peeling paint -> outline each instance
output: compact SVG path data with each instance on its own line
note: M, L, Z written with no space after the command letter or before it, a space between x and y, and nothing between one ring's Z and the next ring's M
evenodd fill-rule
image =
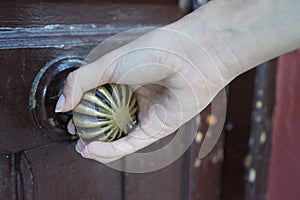
M259 101L256 102L256 108L261 109L263 105L263 102L259 100Z
M200 143L202 141L203 135L200 131L196 133L195 141L198 143Z
M253 158L249 153L244 159L244 167L248 167L247 168L251 165Z
M104 26L93 24L72 24L68 25L58 24L51 24L43 27L33 27L29 28L17 27L4 27L0 29L3 33L0 34L0 49L9 49L32 48L48 48L52 47L57 48L61 48L71 46L75 46L92 45L97 44L102 41L106 39L108 35L114 35L124 31L139 28L149 28L160 27L164 24L142 24L122 26ZM88 35L90 39L86 40L84 36ZM27 40L24 40L24 36L26 36Z
M31 109L35 109L36 107L36 99L34 97L31 102L31 106L30 104L31 108Z
M51 124L51 126L55 127L56 125L56 120L55 122L54 118L50 118L48 119L50 124Z
M201 160L200 159L196 159L194 163L194 167L197 168L201 166Z
M259 141L262 146L266 141L267 136L265 131L262 131L260 135Z
M256 179L256 173L255 169L251 168L249 171L248 180L250 183L254 183Z

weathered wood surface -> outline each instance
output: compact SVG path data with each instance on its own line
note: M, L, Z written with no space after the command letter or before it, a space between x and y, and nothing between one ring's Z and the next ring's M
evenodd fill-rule
M300 50L296 50L279 58L278 65L278 69L276 89L276 104L273 123L271 159L270 171L269 175L268 200L295 199L295 200L300 198L300 192L299 188L300 182L300 163L299 156L300 148L299 144L300 140L300 136L299 132L300 126L300 92L300 81L299 77L300 73Z

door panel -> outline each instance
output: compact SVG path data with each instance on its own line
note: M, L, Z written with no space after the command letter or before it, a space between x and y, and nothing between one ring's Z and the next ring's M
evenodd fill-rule
M64 79L68 73L78 67L78 63L100 42L113 35L132 28L153 26L157 27L172 22L181 17L183 13L178 7L176 1L169 0L162 2L157 0L145 1L130 0L126 1L85 1L81 0L60 2L55 0L45 1L28 0L23 2L15 1L3 2L0 8L1 25L0 30L0 54L1 62L0 75L0 108L2 112L0 116L0 199L7 199L144 199L215 199L219 196L221 163L222 139L209 156L196 165L195 164L200 143L196 142L186 151L184 155L171 165L158 171L142 174L123 173L112 169L94 161L83 159L74 151L75 141L66 131L66 122L69 115L59 114L54 113L55 104L62 87ZM149 151L168 143L171 136L141 151ZM70 67L56 74L59 66ZM41 79L37 79L39 72L46 70ZM205 132L204 125L200 131ZM31 98L34 91L35 97ZM33 90L35 83L37 87Z
M4 50L0 51L0 57L5 58L2 62L2 67L1 71L4 76L0 79L0 84L2 97L0 107L3 113L0 117L1 120L0 125L1 129L0 142L0 149L12 152L17 152L48 143L54 140L65 139L69 138L69 135L66 131L65 124L54 123L53 129L44 130L40 123L35 121L42 117L41 110L41 106L49 112L45 121L51 120L51 117L60 119L62 115L54 113L54 108L58 93L53 92L53 100L46 105L42 105L40 100L36 98L45 91L40 89L47 89L47 93L51 88L52 84L46 87L47 83L43 83L38 91L33 103L30 102L31 91L33 83L39 71L53 59L67 55L78 54L82 55L87 52L86 48L81 48L80 50L72 48L66 50L62 49L46 48L48 49L18 49ZM33 110L38 110L37 116L33 116ZM58 75L59 76L67 76L66 72Z
M0 192L0 197L3 199L8 199L14 195L15 185L14 177L11 176L11 165L8 153L1 152L0 155L0 164L1 162L0 169L0 185L1 183Z
M176 1L171 3L164 4L163 1L137 1L135 4L127 0L119 2L115 1L82 1L48 1L42 0L30 1L26 0L21 2L13 0L11 1L2 1L3 3L0 9L2 23L0 27L22 27L27 28L48 26L45 29L50 29L55 27L54 24L63 24L67 25L74 24L93 24L101 26L110 25L119 26L130 25L134 26L141 25L147 25L151 24L156 25L160 24L161 25L174 21L184 14L178 7Z
M180 199L181 179L181 159L171 165L158 171L148 173L138 174L133 174L125 173L125 183L124 185L125 189L125 199L131 200L140 199L148 200L157 199L161 199L176 200Z
M2 111L0 118L1 135L0 136L0 149L12 152L17 152L33 146L44 144L51 141L37 130L32 122L29 112L29 103L28 101L32 83L40 66L42 66L45 58L36 50L34 54L28 54L28 50L2 50L0 53L2 59L1 64L1 80L0 78L1 102L0 107ZM35 62L27 62L31 59L37 60Z
M161 4L147 3L147 5L136 3L85 2L53 2L35 1L17 2L11 1L3 4L0 9L1 24L0 41L1 72L0 87L1 100L0 108L3 112L0 116L0 133L1 188L0 193L1 199L121 199L125 198L124 189L124 174L91 160L82 159L74 150L75 142L67 132L65 125L60 122L61 115L53 113L58 94L54 95L52 100L46 99L44 103L38 99L30 99L32 92L32 86L40 70L51 63L54 67L56 61L63 57L67 60L71 57L82 59L100 42L112 35L131 28L147 26L160 26L178 19L182 14L175 4ZM43 79L39 79L35 97L41 97L40 93L58 91L62 85L51 85L53 81L48 82ZM53 77L48 74L43 74L46 80L54 79L58 82L68 74L65 72ZM173 170L165 170L167 175L173 174ZM47 111L46 120L43 113L43 109ZM40 122L50 121L48 126ZM165 179L165 183L171 183L169 179ZM48 129L50 123L54 129ZM139 195L144 194L140 190ZM180 169L175 165L176 170ZM175 185L179 185L174 180ZM169 189L177 189L173 187Z
M67 142L63 142L59 143L55 143L25 151L24 154L32 170L32 175L34 178L34 190L35 199L116 199L116 200L121 198L121 184L119 184L121 177L121 173L107 167L94 161L82 159L74 150L74 144Z

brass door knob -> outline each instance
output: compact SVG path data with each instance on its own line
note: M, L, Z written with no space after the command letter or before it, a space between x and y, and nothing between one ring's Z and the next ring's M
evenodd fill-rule
M114 84L110 83L96 88L84 93L80 102L73 110L73 121L78 135L84 142L89 143L96 140L106 142L110 142L120 138L128 134L137 124L137 116L138 106L136 97L132 89L128 85Z

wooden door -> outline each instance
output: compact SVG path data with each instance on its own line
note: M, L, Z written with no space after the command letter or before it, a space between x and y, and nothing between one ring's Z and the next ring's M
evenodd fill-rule
M66 123L70 117L70 113L62 114L54 114L54 107L66 76L71 71L83 64L82 60L89 51L99 43L110 36L122 31L138 27L153 26L161 26L176 20L185 14L178 6L176 1L169 0L163 1L154 0L146 1L129 0L125 1L96 1L78 0L74 1L38 0L12 1L1 1L0 8L0 53L1 63L0 72L1 76L0 85L0 199L111 199L115 200L122 199L217 199L219 195L222 160L222 140L208 157L200 162L196 159L199 142L195 142L182 157L172 164L165 168L151 173L139 174L124 173L110 168L97 162L81 158L74 150L76 138L72 138L66 131ZM167 138L159 143L168 142Z

